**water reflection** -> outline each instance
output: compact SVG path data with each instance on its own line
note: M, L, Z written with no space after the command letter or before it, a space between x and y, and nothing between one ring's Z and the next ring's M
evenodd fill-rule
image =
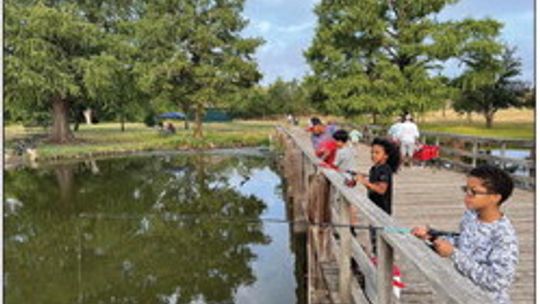
M4 241L4 288L6 303L220 303L242 302L237 291L247 291L259 278L260 268L253 269L255 264L273 238L281 239L286 250L288 240L287 227L269 227L260 221L250 224L240 221L216 221L211 218L247 218L256 219L265 214L285 216L283 206L277 209L263 197L280 198L278 191L280 181L267 167L268 162L265 158L196 155L192 156L158 156L88 162L44 168L37 170L23 169L5 172ZM288 287L294 294L293 277L291 273L281 283L279 277L273 279L275 287L285 294ZM271 172L274 180L260 180L260 172ZM288 264L292 274L292 258L286 257L277 262ZM259 195L265 189L273 189L275 196ZM287 295L282 301L293 302L292 296ZM290 255L290 251L279 249L282 255ZM270 267L277 267L269 260Z

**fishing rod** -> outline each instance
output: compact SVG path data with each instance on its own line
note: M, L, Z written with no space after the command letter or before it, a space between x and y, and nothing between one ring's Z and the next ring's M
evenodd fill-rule
M201 213L195 214L184 214L166 213L161 216L164 220L175 221L202 220L210 220L224 222L254 224L266 223L275 224L299 224L327 228L327 227L338 228L348 228L368 230L374 230L383 231L387 233L395 233L406 234L410 233L411 229L402 227L392 226L359 225L355 224L328 222L309 222L305 220L290 220L278 218L263 217L259 218L230 216L218 216ZM160 216L157 214L151 214L137 215L127 214L113 215L101 213L86 213L84 212L79 214L80 218L106 219L113 220L138 220L147 217L155 217Z

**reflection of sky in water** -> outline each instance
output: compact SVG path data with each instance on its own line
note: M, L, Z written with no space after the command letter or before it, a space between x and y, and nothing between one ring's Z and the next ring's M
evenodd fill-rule
M269 235L272 240L270 244L261 246L250 246L257 256L252 265L257 281L249 286L241 286L237 292L235 299L236 303L296 303L295 291L296 281L294 277L294 257L290 251L289 234L289 228L287 224L265 223L264 228L265 234ZM266 218L286 219L285 204L277 188L281 183L279 176L267 168L251 170L247 181L235 170L229 175L228 182L230 186L246 196L252 195L263 201L267 207L261 216Z
M50 258L73 264L80 249L80 268L62 268L53 276L45 270L53 264L39 260L41 267L30 280L18 267L7 270L18 275L9 290L11 299L20 299L17 290L46 284L64 298L76 295L95 296L92 286L98 289L109 280L110 276L99 279L104 273L115 274L120 270L123 279L114 281L119 284L111 289L101 289L105 298L109 294L123 298L148 296L164 303L186 303L179 298L194 293L191 303L206 303L205 294L213 294L204 288L234 293L231 299L236 303L296 303L295 258L291 248L290 228L287 224L264 223L262 229L270 242L264 245L259 241L240 240L257 257L238 264L239 259L223 262L238 270L239 278L227 280L232 286L217 286L207 285L213 275L229 275L228 270L195 263L193 273L199 276L195 284L190 279L186 282L179 278L191 275L191 270L183 260L178 264L186 268L187 274L170 272L168 264L176 262L165 258L177 252L165 253L168 248L177 249L174 245L161 241L160 231L170 232L163 240L184 240L198 249L199 242L182 237L183 221L178 222L179 231L166 230L177 210L199 210L194 206L184 207L199 188L190 186L199 175L192 160L157 159L141 159L111 160L99 162L100 175L91 175L81 166L51 168L46 177L29 171L24 175L13 175L10 187L21 196L28 190L24 185L30 177L33 185L43 185L22 201L16 200L17 194L9 195L4 202L4 218L8 220L10 230L6 237L11 247L10 257L26 255L33 260L37 251L14 246L36 246L34 227L46 246L38 247ZM259 211L262 202L266 207L259 217L286 219L286 207L282 198L280 177L261 161L237 159L238 163L233 162L224 169L216 162L216 167L207 166L205 170L211 182L208 187L225 194L239 204L256 200L240 200L240 196L252 196L259 200L256 205ZM66 183L77 197L77 204L55 205L48 202L56 200L62 184L58 174L68 170L72 183ZM133 276L143 276L144 289L125 291L123 287L134 287ZM95 220L91 218L73 221L73 214L103 215L107 218ZM73 243L71 236L75 225L81 229L77 242ZM213 260L227 260L227 256L221 253L208 254ZM118 249L131 246L141 251L111 251L112 246ZM12 219L22 214L27 217L28 225ZM54 255L58 248L72 250L64 256ZM141 240L148 243L149 248L155 248L157 252L151 252L140 246ZM233 229L224 229L222 233L229 234L241 231L244 227ZM243 205L222 204L237 211L241 210ZM36 300L51 297L46 293L38 293ZM256 280L250 284L244 278L253 276ZM71 287L61 280L68 276ZM161 162L171 163L164 169L160 166ZM51 214L54 223L42 214ZM52 303L68 303L65 301L44 301ZM145 257L149 257L148 264L141 261ZM164 221L156 220L154 215L162 217ZM73 286L86 286L77 291ZM231 194L226 188L233 189L236 194ZM78 275L80 281L70 279ZM65 235L60 228L70 232ZM205 196L215 200L217 196ZM61 227L56 230L45 227ZM257 240L250 234L249 239Z
M523 159L527 159L530 155L530 151L528 150L520 150L506 149L504 157L510 158ZM510 171L510 173L520 176L529 176L529 173L527 169L521 166L519 166L516 168L510 164L506 164L506 169ZM495 149L490 151L491 155L496 156L502 156L501 150Z

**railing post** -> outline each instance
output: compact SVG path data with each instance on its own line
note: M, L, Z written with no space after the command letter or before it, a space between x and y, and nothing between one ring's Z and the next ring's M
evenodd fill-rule
M531 177L535 177L535 173L536 169L535 170L536 163L535 165L536 156L536 152L535 154L536 149L535 145L533 145L530 150L530 158L533 162L533 164L528 168L529 170L529 176Z
M350 228L348 227L339 227L340 243L340 254L338 264L339 262L339 295L343 304L350 303L351 297L351 279L352 275L351 270L352 244ZM340 215L340 223L349 223L350 219L348 204L337 191L335 194L335 203L337 204Z
M377 261L377 304L388 304L392 303L392 292L393 286L392 282L393 278L392 274L393 268L392 270L394 259L393 248L387 244L387 243L381 235L381 231L377 231L377 250L378 254Z
M500 151L500 155L501 157L505 157L506 153L506 144L504 141L501 145ZM506 161L501 159L501 169L505 170L504 169L506 166Z
M440 140L439 136L436 136L435 139L435 144L436 146L440 146Z
M472 154L473 152L472 162L472 166L473 168L476 167L477 163L478 145L478 142L475 140L473 141Z

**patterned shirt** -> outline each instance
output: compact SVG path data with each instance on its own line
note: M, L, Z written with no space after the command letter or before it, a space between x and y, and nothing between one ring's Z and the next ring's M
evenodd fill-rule
M475 211L467 210L464 215L460 224L460 235L455 237L447 237L446 239L454 245L454 251L450 257L458 271L491 295L493 303L502 304L512 303L511 302L507 291L513 281L518 260L518 243L515 231L509 219L505 216L494 222L486 223L480 221Z

